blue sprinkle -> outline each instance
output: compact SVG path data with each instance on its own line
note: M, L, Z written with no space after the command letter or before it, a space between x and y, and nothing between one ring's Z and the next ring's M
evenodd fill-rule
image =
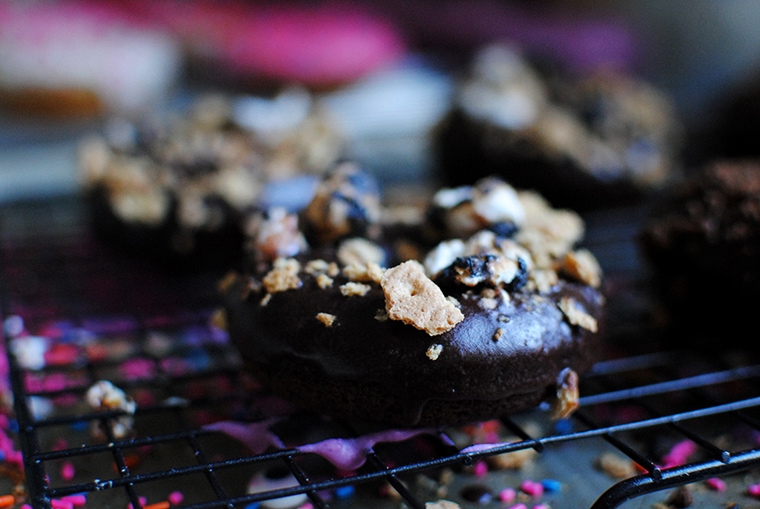
M355 488L356 487L350 485L344 486L335 489L335 495L337 499L342 499L350 497L354 494Z
M19 431L19 428L18 421L14 419L10 419L8 422L8 430L15 433Z
M6 455L5 451L1 451L0 449L0 461L5 461L6 459Z
M555 424L554 428L556 433L562 435L571 433L573 430L573 425L570 419L559 419Z
M545 491L552 493L556 493L560 491L562 486L562 482L552 479L543 479L541 483Z
M260 503L258 502L254 502L245 506L245 509L259 509L260 507Z
M87 430L89 426L89 422L87 421L78 421L73 423L69 426L75 431L83 431Z

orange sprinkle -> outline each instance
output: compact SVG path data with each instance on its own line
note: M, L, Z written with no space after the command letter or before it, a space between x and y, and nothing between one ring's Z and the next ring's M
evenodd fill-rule
M7 495L0 496L0 508L7 508L13 506L15 503L15 497L9 494Z
M164 502L160 502L144 506L144 509L169 509L171 504L167 501L162 501Z

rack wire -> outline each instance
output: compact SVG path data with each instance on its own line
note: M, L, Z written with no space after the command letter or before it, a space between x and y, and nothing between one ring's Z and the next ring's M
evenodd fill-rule
M544 407L487 423L404 434L403 439L366 441L387 431L368 423L346 422L287 409L254 381L224 335L212 325L219 271L177 275L111 249L90 236L84 208L76 197L3 206L0 227L0 287L13 415L6 432L17 440L23 457L25 500L35 508L49 508L86 499L85 507L190 508L309 507L425 508L428 503L447 499L466 507L508 507L514 503L578 508L647 507L685 494L721 507L754 500L747 488L760 480L760 364L739 346L710 350L669 346L646 328L648 307L630 241L633 230L629 221L605 214L605 222L589 218L589 241L605 267L616 323L605 359L582 379L580 408L570 419L553 423ZM86 391L99 380L109 380L138 403L133 416L119 409L92 408L86 404ZM337 466L308 446L331 439L366 442L358 467ZM18 347L37 341L45 341L44 363L34 365ZM131 432L121 435L117 426L126 416L133 419ZM543 493L530 492L523 482L541 479ZM282 441L275 447L255 447L274 436ZM248 489L252 479L265 483L256 490ZM520 465L503 465L520 457ZM282 475L290 484L274 483ZM603 459L616 460L602 469Z

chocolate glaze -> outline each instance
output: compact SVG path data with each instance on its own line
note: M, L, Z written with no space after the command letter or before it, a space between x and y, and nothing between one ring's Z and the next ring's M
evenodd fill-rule
M586 371L595 359L600 335L569 324L556 304L562 296L571 296L591 315L601 320L604 299L597 289L563 280L547 294L514 292L508 302L501 301L493 310L484 308L478 291L449 293L459 301L466 319L453 329L435 337L400 322L375 319L385 306L382 290L375 283L365 296L342 296L338 286L346 281L339 276L331 288L321 289L310 275L302 274L303 287L272 294L264 306L260 303L266 292L250 291L249 279L241 276L228 286L224 295L230 337L254 370L271 388L302 407L340 416L409 426L453 424L486 419L532 407L554 394L559 373L567 366L579 373ZM320 311L337 316L330 328L315 318ZM439 358L432 360L425 353L432 344L443 345ZM496 329L504 330L495 340Z

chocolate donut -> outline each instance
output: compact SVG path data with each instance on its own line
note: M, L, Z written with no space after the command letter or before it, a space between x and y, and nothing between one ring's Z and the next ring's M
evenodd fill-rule
M600 290L601 272L591 252L573 249L583 233L583 224L575 213L551 209L536 193L518 192L501 180L487 177L473 186L438 191L431 209L439 219L439 228L396 228L382 221L372 225L373 208L363 206L377 201L359 192L352 203L353 225L364 224L327 243L310 245L298 227L309 232L313 215L280 217L280 229L260 228L261 232L277 231L287 256L254 247L272 244L271 234L252 238L252 264L248 273L230 273L220 284L224 301L223 318L231 339L258 378L271 389L299 407L339 417L404 426L454 425L526 410L544 401L552 401L557 418L571 414L578 400L578 375L589 369L598 354L604 319L604 299ZM345 190L331 194L336 203L346 202ZM405 259L414 241L420 258ZM368 236L354 237L356 230ZM434 237L438 244L428 250ZM495 227L507 223L513 228Z
M678 332L668 336L674 339L678 337L693 345L695 333L712 335L711 343L715 344L715 337L720 337L722 345L727 341L740 342L745 336L747 327L754 324L754 313L760 303L760 177L760 161L751 159L712 161L683 181L672 186L653 207L651 215L642 227L638 241L645 261L651 270L662 323Z
M447 185L460 185L490 174L498 175L517 187L537 190L555 206L586 210L635 203L663 186L680 173L682 127L669 98L650 84L636 77L618 72L589 71L583 75L569 74L555 64L553 71L546 71L517 51L502 44L483 47L474 57L471 68L458 85L451 107L434 131L434 154Z
M242 227L250 211L263 206L275 196L274 187L290 183L288 199L273 198L296 209L308 203L319 176L339 160L345 147L343 136L306 91L296 88L284 90L275 97L204 95L195 98L187 109L143 118L136 122L113 119L103 133L83 140L80 146L79 175L90 210L94 232L109 244L172 268L207 268L211 265L225 267L238 262L245 237Z

